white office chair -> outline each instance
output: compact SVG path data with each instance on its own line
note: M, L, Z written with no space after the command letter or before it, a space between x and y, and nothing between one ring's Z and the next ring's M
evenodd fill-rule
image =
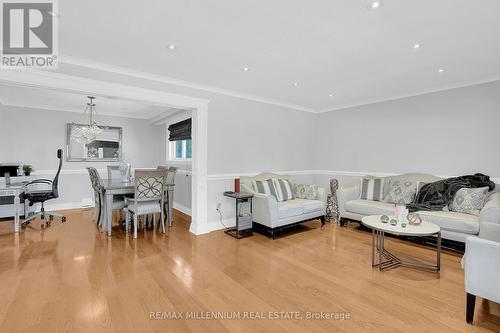
M160 220L162 233L165 233L165 226L163 209L164 201L164 190L166 182L167 170L135 170L135 193L134 198L125 198L127 207L126 224L126 229L128 232L129 228L130 214L133 214L134 232L133 238L137 238L138 222L138 217L153 214L153 221L155 221L156 214L159 213L161 217Z
M473 321L476 296L499 303L500 301L500 224L496 223L488 223L482 222L480 228L480 232L479 237L471 236L466 239L466 250L464 258L465 280L465 287L467 295L466 314L466 322L472 325Z

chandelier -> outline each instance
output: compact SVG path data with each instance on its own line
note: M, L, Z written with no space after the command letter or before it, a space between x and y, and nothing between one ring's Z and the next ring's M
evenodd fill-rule
M87 96L89 100L86 105L84 112L84 114L88 114L88 124L84 125L74 125L71 136L76 142L81 143L87 143L92 141L96 139L99 134L103 133L104 130L98 126L94 120L94 115L96 112L96 105L94 102L95 97L91 96Z

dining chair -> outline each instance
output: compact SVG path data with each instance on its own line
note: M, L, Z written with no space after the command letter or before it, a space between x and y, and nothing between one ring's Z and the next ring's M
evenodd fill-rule
M133 214L134 233L133 238L137 238L138 222L138 217L150 214L154 216L158 213L160 213L161 230L165 234L165 229L164 214L163 210L165 189L167 174L167 170L163 169L151 170L143 170L137 169L135 172L135 185L134 198L125 198L127 208L126 223L126 230L129 231L130 214ZM153 216L153 222L155 219Z
M100 178L98 174L96 169L91 167L87 167L87 170L89 174L91 185L94 191L94 203L95 201L94 213L92 219L96 221L96 224L100 226L100 221L102 209L101 199L102 185L100 181Z
M168 191L165 198L164 209L166 213L166 218L168 219L169 223L169 227L172 227L173 215L171 208L172 207L173 207L174 193L174 189L172 189L169 196ZM168 170L166 181L166 190L168 189L168 185L175 185L175 179L178 168L169 166L160 165L156 168L159 169ZM172 202L172 206L170 205L170 199Z
M97 198L96 204L97 206L98 215L96 223L98 224L99 228L104 229L102 214L104 213L103 206L104 200L103 196L104 188L101 177L96 169L92 167L87 168L90 177L92 186L94 190L98 194L95 194ZM123 211L126 205L125 200L123 196L113 196L112 210L116 210Z

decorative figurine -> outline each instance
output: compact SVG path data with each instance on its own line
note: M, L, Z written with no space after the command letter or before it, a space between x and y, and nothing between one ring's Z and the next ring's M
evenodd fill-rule
M392 226L396 226L397 224L397 220L396 219L392 219L391 218L390 223Z
M390 219L387 215L382 215L380 218L381 222L384 223L388 223Z
M411 226L412 225L420 225L422 223L422 219L421 218L418 214L414 213L411 213L407 215L407 219Z
M326 213L325 217L327 222L334 223L340 223L340 214L338 206L337 196L336 192L338 189L338 180L333 178L330 181L330 194L328 194L327 199Z

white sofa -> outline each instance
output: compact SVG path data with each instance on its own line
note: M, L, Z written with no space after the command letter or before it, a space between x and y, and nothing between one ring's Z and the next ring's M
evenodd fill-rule
M473 320L475 300L476 296L496 302L500 304L500 288L499 284L500 278L500 224L484 222L481 227L479 237L469 236L466 240L466 252L464 258L465 282L465 287L467 295L466 316L466 322L472 324Z
M248 192L254 194L253 203L253 221L265 227L273 240L277 232L288 226L298 223L318 218L324 223L324 218L326 207L326 200L327 194L325 188L318 187L318 195L315 200L301 199L296 199L280 202L273 196L254 192L252 180L267 180L272 178L287 179L293 185L297 183L289 176L270 173L262 173L254 177L240 177L241 191Z
M441 227L443 238L461 242L465 242L466 238L471 235L479 235L481 224L485 222L500 223L500 192L493 191L489 196L479 216L448 211L422 211L416 212L425 220L434 223ZM337 192L340 214L342 218L360 221L362 217L370 215L394 215L395 204L378 201L360 200L360 185L359 184L346 188L340 188ZM386 177L384 179L384 197L388 194L389 188L388 184L390 180L397 180L430 183L442 179L432 175L415 173Z

